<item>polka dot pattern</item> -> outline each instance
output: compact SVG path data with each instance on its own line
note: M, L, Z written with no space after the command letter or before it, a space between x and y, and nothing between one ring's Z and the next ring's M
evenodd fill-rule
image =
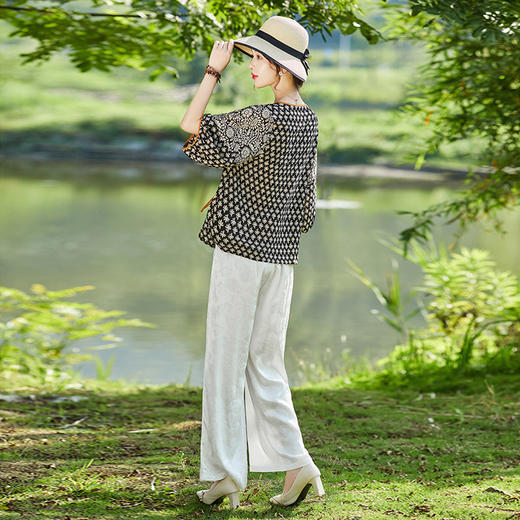
M259 261L289 264L297 264L301 233L307 233L314 224L316 213L316 196L318 121L316 114L306 105L293 105L282 103L254 105L223 114L203 114L198 131L190 136L183 146L184 153L196 162L222 169L222 176L216 193L209 206L207 215L199 234L201 240L213 248L216 244L225 251Z

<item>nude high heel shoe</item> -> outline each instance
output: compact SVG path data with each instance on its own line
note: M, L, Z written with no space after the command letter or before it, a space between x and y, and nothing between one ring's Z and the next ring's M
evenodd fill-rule
M227 476L222 480L212 489L196 491L200 501L209 505L221 503L224 497L228 495L231 509L236 509L239 505L239 490L234 481L228 476Z
M320 477L321 473L314 463L310 463L302 467L302 468L298 473L294 482L289 490L285 494L283 493L270 498L270 502L277 505L288 506L297 504L305 498L311 486L314 486L314 492L320 497L324 495L325 493Z

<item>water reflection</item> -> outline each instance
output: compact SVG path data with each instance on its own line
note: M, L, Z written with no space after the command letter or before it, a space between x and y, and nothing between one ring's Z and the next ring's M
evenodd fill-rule
M114 351L100 352L104 358L117 354L112 377L147 382L184 382L191 367L191 384L201 384L208 286L213 250L197 239L205 214L199 211L216 189L217 181L211 169L166 165L153 167L137 165L124 166L126 181L121 181L120 168L104 164L49 162L20 165L11 161L0 169L0 284L26 290L36 281L54 289L90 284L97 288L78 297L79 301L90 301L105 309L120 309L135 317L158 324L156 329L118 329L125 345ZM406 217L396 215L395 210L420 208L446 198L450 188L432 185L411 187L392 183L329 180L320 178L319 195L321 200L314 229L302 237L300 263L295 269L295 280L286 352L288 373L292 384L304 382L297 366L300 359L311 360L329 348L333 359L347 347L354 357L364 355L374 358L384 355L397 340L396 335L372 316L369 310L377 306L371 293L347 272L346 258L350 258L381 284L389 267L390 252L376 240L382 234L396 236L407 223ZM518 273L519 242L520 212L505 214L508 237L476 227L464 239L462 243L489 249L501 267ZM409 287L418 280L419 270L411 263L402 263L403 284ZM347 208L329 208L326 200L347 201ZM85 375L94 376L93 367L84 366Z

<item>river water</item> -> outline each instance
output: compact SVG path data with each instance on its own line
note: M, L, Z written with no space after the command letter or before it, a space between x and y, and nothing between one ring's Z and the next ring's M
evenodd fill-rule
M181 164L156 166L65 161L2 161L0 168L0 285L27 291L34 282L55 290L88 284L96 287L74 299L93 303L106 310L119 309L134 317L157 324L155 328L120 328L115 331L124 341L115 349L96 352L106 361L116 355L111 379L122 378L132 381L160 383L184 383L201 385L207 296L213 250L196 237L206 214L199 210L214 193L219 179L214 170ZM454 188L431 183L329 178L319 175L319 207L314 228L301 239L300 261L295 270L291 316L287 336L286 363L291 385L303 384L309 371L317 374L320 364L334 371L346 350L352 358L375 360L387 354L398 340L397 333L376 319L370 309L380 308L371 292L349 273L347 259L351 259L378 283L384 283L391 257L398 260L404 291L420 280L420 271L379 242L396 236L410 221L397 210L418 210L452 195ZM461 245L489 249L500 267L520 274L520 212L504 213L507 236L476 226L462 238ZM84 376L96 376L91 363L79 367ZM99 343L89 339L76 345L82 351ZM446 228L438 236L450 243L452 232Z

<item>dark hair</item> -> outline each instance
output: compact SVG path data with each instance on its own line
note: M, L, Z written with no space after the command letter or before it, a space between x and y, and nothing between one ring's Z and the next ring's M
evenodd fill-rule
M293 83L294 81L295 87L299 90L302 86L304 82L304 81L298 78L291 73L290 73L293 78ZM277 63L268 58L267 59L275 66L277 74L280 72L282 67Z

